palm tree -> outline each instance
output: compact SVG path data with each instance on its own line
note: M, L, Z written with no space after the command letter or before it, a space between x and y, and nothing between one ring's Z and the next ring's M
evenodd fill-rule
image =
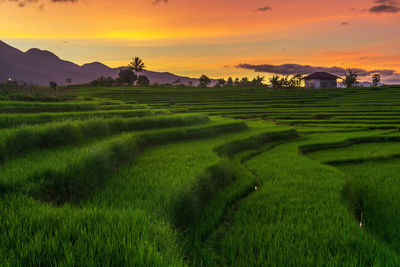
M226 86L228 87L232 87L233 85L233 81L232 77L230 77L227 79Z
M239 82L239 86L243 87L247 87L249 83L249 79L247 77L243 77Z
M380 74L373 74L372 77L373 85L376 86L377 86L380 81L381 81L381 77Z
M348 69L348 73L346 74L345 75L345 79L343 79L342 84L343 85L347 87L345 88L351 88L357 86L359 84L358 79L358 73L350 69Z
M134 70L136 77L138 72L142 72L145 68L146 67L144 62L143 61L140 57L134 57L130 63L129 64L128 66L133 72Z
M252 80L253 85L258 86L262 86L264 81L265 81L265 76L257 76L257 77L253 79L253 82Z
M235 78L234 83L233 82L234 86L238 86L240 81L240 79L239 78Z
M293 76L290 81L291 85L291 87L301 87L303 79L304 79L304 75L300 74L297 74L293 75Z
M282 84L281 79L279 75L273 75L272 78L269 78L269 81L274 89L282 88Z

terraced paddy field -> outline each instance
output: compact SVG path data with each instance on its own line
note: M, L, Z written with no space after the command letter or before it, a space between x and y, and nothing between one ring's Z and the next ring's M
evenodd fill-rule
M400 87L364 88L328 90L284 90L236 88L96 88L75 88L76 99L60 102L0 100L0 266L400 266L400 93Z

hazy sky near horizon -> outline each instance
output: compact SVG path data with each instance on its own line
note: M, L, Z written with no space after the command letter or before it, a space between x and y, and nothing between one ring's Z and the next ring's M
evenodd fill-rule
M150 70L171 72L181 75L197 77L204 73L214 78L232 76L247 76L266 75L263 71L274 71L288 74L285 64L297 64L301 70L305 65L315 67L358 68L367 71L381 70L386 81L400 81L400 2L392 0L336 0L335 2L326 0L212 0L48 0L0 0L0 39L22 50L35 47L52 51L62 58L81 64L94 61L99 61L113 67L126 65L132 56L142 56Z

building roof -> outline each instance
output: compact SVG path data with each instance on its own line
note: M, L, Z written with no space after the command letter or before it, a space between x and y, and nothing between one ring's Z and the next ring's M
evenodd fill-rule
M309 75L304 78L305 80L314 79L318 79L335 80L341 78L337 76L326 72L316 72Z

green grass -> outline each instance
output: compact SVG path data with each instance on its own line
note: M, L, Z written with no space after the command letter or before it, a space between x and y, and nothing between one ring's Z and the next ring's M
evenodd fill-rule
M398 87L366 88L326 90L275 90L267 88L176 88L167 87L73 87L68 91L78 99L55 102L18 98L24 102L0 99L0 266L400 266L400 231L398 174L400 139L400 96Z
M397 252L400 245L400 233L398 229L400 221L400 199L399 194L400 186L398 181L398 177L400 165L400 162L397 158L392 160L354 164L340 165L339 169L347 175L347 185L344 195L350 199L355 214L362 222L362 227L376 236L391 246Z
M253 127L242 132L223 135L210 139L172 144L162 147L156 146L146 150L130 164L124 166L105 181L105 185L92 192L88 198L76 206L65 205L57 209L50 209L46 217L41 215L42 206L32 223L47 225L60 225L55 229L44 226L41 231L42 235L36 238L41 242L41 248L28 256L28 251L32 246L23 242L27 238L30 225L21 225L12 217L14 213L4 217L10 221L14 221L15 236L26 236L20 239L21 250L14 248L10 245L4 246L12 253L22 253L19 261L7 257L8 262L19 264L34 262L38 264L47 264L58 252L57 261L62 264L68 262L68 254L74 255L69 262L82 262L86 257L87 262L99 264L109 261L126 265L140 260L140 255L144 256L143 265L151 266L155 261L160 265L168 265L169 260L173 260L173 256L180 255L179 260L172 261L176 265L185 258L184 249L185 245L178 236L174 227L176 215L175 211L178 200L183 196L184 192L192 187L207 168L219 162L218 156L213 152L213 148L230 140L245 139L252 135L268 131L262 123L255 123ZM116 232L112 234L110 244L92 242L88 251L79 252L77 248L89 246L88 241L103 235L109 236L111 228ZM74 229L93 227L90 231L81 232L80 238L73 238L74 246L62 243L59 238L74 235ZM130 224L130 231L139 231L134 235L129 237L128 242L138 244L127 249L127 244L116 243L118 238L125 235ZM162 248L161 255L167 255L172 258L160 261L160 257L152 254L153 247ZM124 253L122 258L110 261L110 255L118 256ZM28 209L15 216L23 217L25 213L29 214L32 210ZM67 173L71 173L71 168L59 168ZM72 216L71 220L61 221L64 216ZM222 120L213 124L232 124ZM166 245L171 244L167 252L160 242ZM83 164L87 161L78 159L76 163ZM103 249L111 253L97 254ZM102 231L97 229L105 221ZM58 212L66 214L59 219ZM53 215L55 221L47 222ZM6 240L14 238L6 234ZM119 221L116 225L112 226L115 219ZM156 236L150 232L160 231ZM204 133L196 138L205 138ZM127 137L115 138L120 141ZM38 203L30 199L29 203ZM56 175L58 182L61 175ZM20 211L21 207L17 206L16 210ZM216 132L208 137L216 136ZM142 249L149 249L149 253ZM163 130L168 133L172 130ZM150 237L145 234L149 232ZM97 145L92 147L101 147ZM145 225L136 225L141 223Z
M242 201L230 220L228 225L208 241L209 250L214 252L211 262L224 265L247 266L337 266L341 265L356 266L393 266L400 263L396 253L368 234L360 230L357 222L350 213L341 199L341 191L345 182L345 177L332 168L321 165L297 154L297 143L288 143L261 154L248 161L247 165L262 182L262 187L247 198Z
M312 159L327 163L331 162L346 161L350 161L359 159L363 159L367 160L370 158L377 158L395 156L400 156L400 142L375 143L369 143L355 144L348 147L339 148L335 148L324 150L317 151L307 155Z
M207 122L209 117L199 114L183 114L185 115L164 116L141 118L119 118L103 119L99 118L83 121L70 121L31 126L23 126L15 128L1 130L0 143L0 161L5 161L29 150L73 144L78 144L96 137L107 136L128 131L167 127L172 127L197 124Z
M154 114L151 110L147 109L137 109L133 110L126 110L104 111L75 112L46 113L26 114L0 114L0 128L9 128L16 127L22 125L31 125L52 122L62 121L70 119L77 120L81 120L99 117L101 118L122 117L140 117L149 116Z
M2 245L0 249L1 266L8 266L123 266L182 266L182 248L177 245L177 236L168 223L156 219L141 209L118 210L87 208L76 208L68 206L56 207L45 205L28 197L19 195L13 196L6 195L0 202L0 212L2 217L0 241Z

